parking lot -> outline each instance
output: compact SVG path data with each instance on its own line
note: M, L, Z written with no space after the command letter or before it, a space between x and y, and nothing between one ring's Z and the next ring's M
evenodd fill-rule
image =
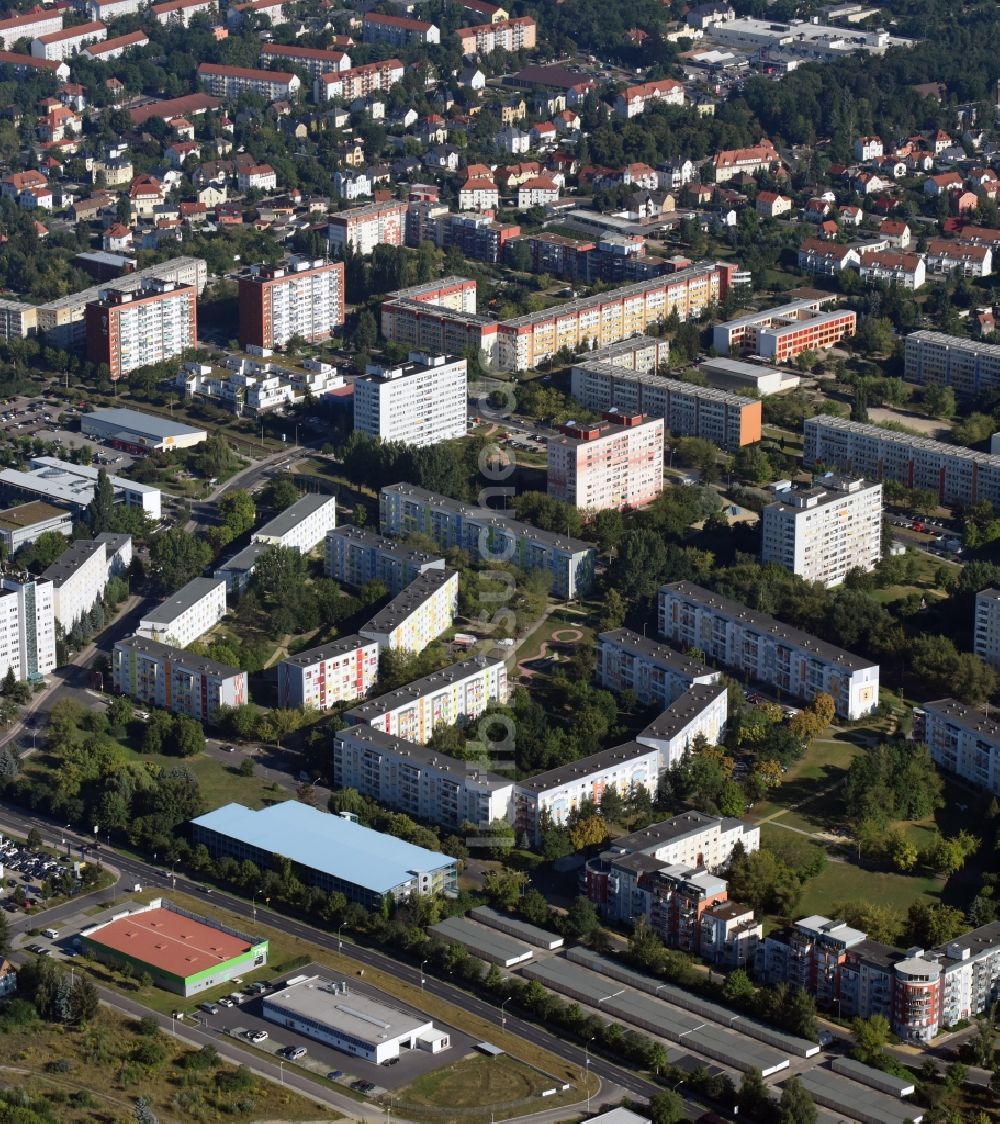
M72 872L72 866L66 861L60 861L47 851L30 849L16 841L7 839L0 846L0 863L3 872L1 901L4 909L11 914L26 913L30 914L43 898L42 883L63 871ZM25 901L19 905L14 899L19 889L24 892ZM46 954L50 950L52 943L45 941ZM75 879L74 885L78 890L81 884Z
M243 1002L231 1007L219 1006L219 999L213 1001L219 1012L212 1015L195 1004L190 1016L207 1028L240 1040L284 1062L345 1085L364 1082L372 1087L363 1091L372 1096L405 1086L421 1075L455 1062L474 1049L476 1040L452 1027L434 1024L451 1035L451 1048L435 1055L428 1051L403 1049L396 1064L381 1065L361 1059L282 1027L261 1017L261 996L246 994L253 985L233 989L243 995ZM389 995L363 983L359 971L348 984L353 992L366 995L406 1013L421 1015L416 1009ZM312 963L295 972L294 976L319 975L328 980L340 977L321 964ZM281 1052L294 1047L305 1047L307 1054L296 1060L283 1058ZM290 976L269 983L267 990L269 994L284 987ZM255 1043L251 1041L252 1035L266 1032L267 1038Z
M0 434L11 440L26 436L58 447L58 455L68 454L72 450L87 445L94 450L94 463L107 466L111 471L120 471L130 466L134 460L130 455L81 434L79 430L79 415L87 410L78 405L68 405L57 399L14 397L0 403Z

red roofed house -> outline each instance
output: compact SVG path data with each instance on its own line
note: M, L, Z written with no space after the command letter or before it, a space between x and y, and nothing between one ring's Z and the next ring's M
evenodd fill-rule
M473 210L494 209L499 206L499 190L493 180L484 177L480 178L468 179L459 190L458 197L458 204L459 210Z
M777 218L791 211L793 204L792 199L786 196L767 191L762 191L757 194L755 202L755 211L764 218Z
M769 140L763 139L759 145L754 147L734 150L723 150L716 154L711 161L716 183L725 183L741 172L747 172L752 175L759 171L765 171L780 163L780 157Z
M658 102L669 105L680 106L684 104L684 86L679 82L671 78L628 87L615 98L614 110L617 115L628 119L642 114L650 105Z
M860 276L862 281L876 281L895 284L908 289L918 289L926 282L926 270L924 259L919 254L909 254L890 251L862 252L860 263Z
M963 182L960 174L956 172L949 172L927 177L924 181L923 186L924 195L934 197L947 192L954 187L960 188Z
M525 210L535 206L544 206L549 203L555 202L559 197L560 190L558 184L549 176L544 175L530 179L518 187L518 209Z
M928 241L925 259L927 269L932 273L951 275L957 269L965 276L978 277L989 276L992 272L992 251L990 247L959 241L938 239Z
M879 229L880 235L889 241L892 247L903 250L907 249L911 241L911 233L907 223L903 220L897 220L886 218L881 223Z
M817 239L806 239L800 247L798 254L798 264L800 269L811 274L823 276L833 276L851 266L857 267L861 260L856 250L847 245L831 243Z

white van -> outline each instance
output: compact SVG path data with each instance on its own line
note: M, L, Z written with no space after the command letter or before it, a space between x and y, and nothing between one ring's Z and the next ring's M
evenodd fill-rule
M59 931L53 928L48 928L43 931L43 936L53 941L58 939L59 935Z

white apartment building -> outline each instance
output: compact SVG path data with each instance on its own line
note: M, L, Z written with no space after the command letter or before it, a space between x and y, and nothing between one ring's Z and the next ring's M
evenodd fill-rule
M551 591L556 597L573 598L590 589L594 577L595 553L593 546L583 541L545 531L512 519L493 509L475 507L409 484L384 486L380 494L380 525L383 532L403 537L415 532L431 535L443 551L454 545L468 552L471 559L508 563L525 571L546 570L551 574Z
M965 396L973 396L1000 384L1000 345L948 335L940 332L921 330L907 334L904 341L905 379L923 384L938 383L952 387L956 393Z
M721 744L728 718L728 690L724 683L717 681L712 683L694 683L667 706L665 710L636 737L636 741L657 749L660 754L660 770L668 769L678 763L700 737L712 747Z
M981 277L989 276L993 271L993 252L991 247L958 240L943 239L928 241L925 260L926 268L930 273L952 275L958 269L964 276Z
M507 703L509 690L506 664L500 659L473 658L449 666L386 694L360 704L344 714L345 721L352 724L365 723L383 732L421 744L426 744L437 725L467 724L484 712L491 703Z
M150 11L159 23L164 26L175 24L185 27L189 26L194 17L201 13L211 16L219 9L216 0L165 0L165 2L151 5Z
M658 749L632 741L597 753L516 783L514 793L514 825L518 838L523 833L536 844L540 838L542 825L546 820L556 825L564 825L573 812L587 801L599 806L604 792L613 787L623 798L634 788L643 788L655 799L658 785L660 755Z
M368 11L363 18L362 38L364 42L386 44L395 47L417 45L440 44L440 28L429 22L408 17L390 15Z
M808 488L787 488L776 493L776 500L764 508L762 515L761 562L775 563L808 581L822 582L828 589L841 584L851 569L872 570L880 560L882 544L882 484L831 476Z
M701 662L670 647L625 628L602 632L598 637L596 678L599 686L618 693L631 689L640 705L656 704L663 708L668 707L695 684L710 685L722 679L720 673Z
M376 245L383 244L399 246L404 242L407 205L397 200L388 200L351 208L331 215L328 223L327 234L331 254L342 256L350 249L365 256L370 255Z
M319 494L309 494L302 497L280 514L252 534L252 541L261 544L295 549L304 555L309 553L324 540L326 536L336 525L336 497Z
M363 698L372 688L377 680L380 648L377 643L356 634L338 638L330 643L289 656L282 660L277 669L279 706L290 708L301 708L325 711L338 704Z
M458 38L463 55L468 56L489 54L496 50L502 50L510 52L533 50L536 44L537 29L535 20L528 16L497 20L490 23L459 28L454 32Z
M428 569L418 576L369 621L359 629L360 635L376 642L382 650L421 652L434 640L453 625L458 603L458 571L446 569Z
M879 705L879 666L734 601L722 597L691 582L681 581L661 586L658 598L658 622L660 634L677 648L697 648L712 660L746 678L778 689L785 695L809 701L820 691L832 696L838 716L854 721L872 712Z
M406 69L400 59L389 59L353 67L347 70L326 72L314 84L315 101L341 100L347 103L387 89L402 80Z
M0 20L0 43L5 51L11 51L14 45L21 39L33 40L59 31L63 25L63 14L61 10L55 11L37 10Z
M605 360L589 359L571 367L571 396L589 410L603 413L613 410L664 419L666 428L674 435L702 437L729 451L760 440L762 411L760 400L713 388L684 382L632 367L612 356Z
M68 634L76 622L89 612L104 593L109 576L108 557L105 543L93 540L79 540L70 544L60 557L44 572L43 579L52 583L54 615L64 634Z
M0 678L4 677L11 668L18 681L38 681L55 669L56 661L53 583L44 579L35 579L29 574L8 573L0 577Z
M562 436L550 439L547 445L547 490L549 495L582 511L629 510L649 504L662 492L664 484L664 420L608 411L604 423L584 423L568 422L562 427Z
M665 79L628 87L615 98L614 111L618 116L630 119L643 113L649 105L659 103L677 106L684 105L684 88L682 83L672 79Z
M496 821L509 821L512 813L514 783L508 779L489 773L477 762L453 759L429 749L423 745L381 732L361 723L335 733L333 748L333 780L337 788L352 788L382 805L445 828L458 829L465 821L484 827Z
M327 262L294 257L282 266L255 265L239 276L239 339L244 348L250 345L268 349L285 346L293 337L301 337L308 342L327 340L344 321L344 266L342 262Z
M381 581L393 596L397 595L421 574L434 570L444 570L444 558L411 548L399 541L351 524L347 524L327 533L325 545L324 575L356 589L373 580Z
M645 854L660 862L670 865L681 864L691 868L705 867L711 870L720 870L728 863L737 844L741 843L748 854L760 849L760 827L733 818L713 816L689 809L669 819L612 840L607 847L612 855Z
M246 672L193 653L140 636L133 636L117 642L113 654L113 679L116 692L124 693L143 703L202 721L210 721L222 706L237 707L249 701Z
M61 29L32 39L29 51L33 57L53 61L60 61L71 58L89 44L102 41L107 38L107 27L103 22L94 21Z
M92 20L107 20L132 15L137 15L145 6L144 0L87 0L85 10Z
M253 94L261 96L270 101L282 99L294 99L301 87L300 79L295 73L231 66L223 64L202 62L198 65L197 76L200 84L213 96L232 100L244 94Z
M919 710L915 710L914 736L926 744L936 764L979 788L1000 797L1000 723L980 709L969 706L949 697L924 704Z
M226 613L226 581L215 578L195 578L142 618L137 629L138 636L181 648L187 647L216 625Z
M988 501L1000 510L1000 456L881 428L875 425L824 415L804 420L804 464L808 467L820 466L875 480L893 479L913 489L925 489L933 493L943 505L968 505L980 500Z
M340 73L351 68L351 59L345 52L338 50L331 50L302 47L295 45L279 45L265 42L261 47L260 58L261 64L267 66L285 67L296 66L306 71L313 80L329 73Z
M354 384L354 429L385 441L396 441L421 447L465 436L467 432L467 359L444 355L432 356L411 351L408 363L392 367L369 364L363 377L356 378Z
M978 592L976 596L973 645L974 652L993 666L1000 667L1000 589L990 587Z

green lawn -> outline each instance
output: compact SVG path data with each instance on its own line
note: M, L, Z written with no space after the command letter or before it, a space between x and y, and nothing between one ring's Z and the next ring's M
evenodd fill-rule
M837 904L858 899L892 906L905 913L913 902L924 896L939 897L944 887L944 878L905 875L866 869L853 862L829 861L824 871L805 885L801 899L796 908L796 914L805 916L817 913L831 916Z
M840 803L836 792L825 792L844 779L851 761L863 750L859 746L835 736L815 739L800 759L790 766L781 786L772 793L771 799L760 803L753 809L751 817L757 823L780 814L781 822L811 831L822 830L840 811ZM798 806L796 812L788 811L793 805Z

